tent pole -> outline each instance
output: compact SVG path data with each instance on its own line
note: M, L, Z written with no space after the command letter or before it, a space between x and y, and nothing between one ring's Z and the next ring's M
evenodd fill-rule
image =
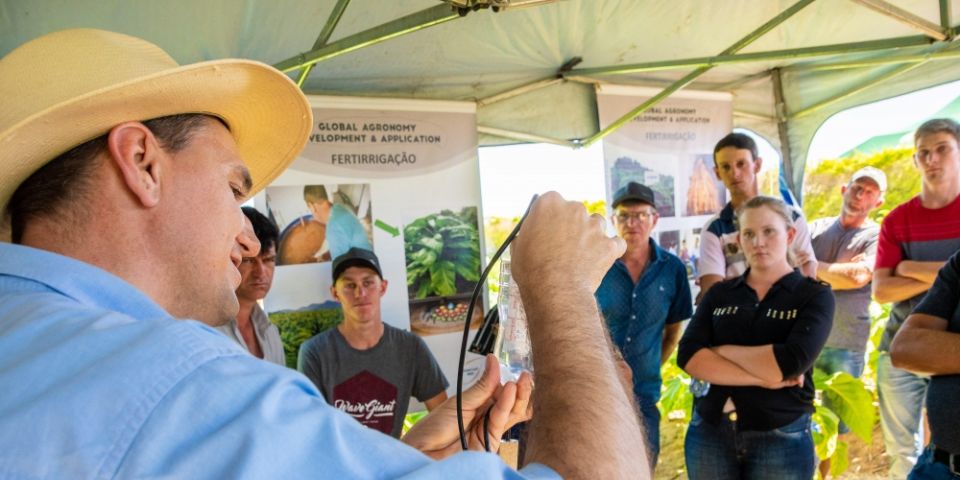
M749 75L736 80L713 87L711 90L722 91L729 91L734 90L745 84L764 78L770 75L770 71L762 71L755 74Z
M773 90L775 105L774 104L781 154L781 163L783 170L780 175L786 179L787 186L793 194L797 201L802 201L801 197L801 193L794 181L794 165L792 159L789 138L785 99L784 100L781 70L779 68L775 68L770 71L773 85Z
M546 137L503 129L478 125L477 129L479 133L527 142L538 143L546 143L553 144L573 148L579 147L575 142Z
M900 66L886 72L852 89L793 113L788 116L791 120L805 116L815 112L827 106L859 93L887 80L908 72L924 64L926 62L917 62Z
M949 36L953 36L955 30L951 27L950 20L951 15L950 0L939 0L939 6L940 26Z
M897 6L891 4L884 0L851 0L854 2L900 22L917 30L938 41L943 41L947 39L946 29L938 25Z
M857 68L892 64L907 63L915 63L929 61L949 60L960 57L960 49L952 49L945 51L931 53L897 56L890 56L878 58L844 62L836 62L816 64L800 64L784 67L784 71L805 71L828 70Z
M345 10L349 4L351 0L338 0L321 32L313 45L312 50L316 50L325 45L328 41ZM302 88L305 81L314 67L313 63L303 68L296 82L298 87Z
M652 62L627 65L576 69L572 69L568 74L578 76L626 74L721 65L725 64L783 60L800 58L866 52L913 46L924 46L930 44L930 38L922 35L810 47L738 54L723 54L715 56Z
M552 77L542 79L487 97L477 100L478 107L484 106L520 95L565 82L563 77L552 76Z
M675 92L681 89L712 68L712 66L702 66L686 75L606 127L599 132L579 142L583 147L589 146L613 132ZM723 51L720 55L729 55L737 52L785 21L815 0L800 0L782 12Z
M411 14L344 38L319 48L292 57L275 64L275 68L285 73L303 68L333 57L400 36L453 20L460 17L456 10L448 4L440 4L433 7Z

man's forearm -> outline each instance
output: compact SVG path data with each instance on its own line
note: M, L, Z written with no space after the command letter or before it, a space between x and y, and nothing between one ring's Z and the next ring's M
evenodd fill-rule
M833 290L842 290L857 289L869 284L872 278L872 271L869 266L861 262L837 263L818 262L817 267L817 277L830 285Z
M891 303L906 300L925 292L930 288L931 284L906 277L900 276L891 276L881 277L875 275L873 286L873 297L879 303Z
M606 339L606 335L594 297L587 291L564 295L534 295L521 287L533 346L537 391L534 397L534 415L531 421L527 460L548 465L564 477L573 478L649 478L650 472L642 430L633 406L633 400L622 387ZM566 323L563 328L542 328L560 318L577 319ZM534 288L552 291L577 291L560 286L539 284ZM637 445L627 455L625 449L609 448L610 445Z
M945 327L946 321L939 318L921 314L912 314L907 320L895 337L890 348L891 360L894 366L917 373L931 375L947 375L960 374L960 334L938 329L917 327L925 323L929 326L934 320L942 322L941 327Z
M773 353L772 345L754 346L722 345L711 349L716 354L740 367L752 375L766 382L778 382L783 380L783 375Z
M943 266L945 262L933 261L918 261L904 260L899 263L894 271L896 275L912 279L923 283L929 286L933 284L939 271Z
M688 374L695 378L719 385L730 386L760 386L763 381L729 360L719 355L710 348L702 348L694 354L683 368Z

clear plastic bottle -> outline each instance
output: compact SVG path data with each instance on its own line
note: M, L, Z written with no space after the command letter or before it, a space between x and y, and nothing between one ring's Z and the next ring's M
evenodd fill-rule
M529 336L527 321L520 292L511 274L509 259L501 259L501 266L499 284L500 290L498 304L499 324L494 352L501 364L501 382L516 380L523 370L533 372L532 353L532 348Z

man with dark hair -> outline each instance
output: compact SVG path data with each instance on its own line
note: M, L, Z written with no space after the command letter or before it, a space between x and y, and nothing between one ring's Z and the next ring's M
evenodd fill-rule
M926 374L909 371L895 358L891 358L891 342L908 316L922 301L948 258L960 248L960 145L960 125L949 119L932 119L922 124L914 134L915 147L914 164L921 171L921 194L894 208L884 219L880 230L873 285L874 299L880 303L893 303L880 345L877 366L877 381L881 422L887 454L890 459L890 478L905 478L916 462L922 448L923 436L922 408L930 379ZM943 373L913 368L925 373ZM937 350L930 350L931 355L937 354Z
M736 211L749 200L757 196L759 192L757 175L761 170L762 158L758 156L757 144L747 134L732 133L719 140L714 149L714 171L718 179L722 181L730 193L731 198L721 211L710 218L701 231L700 242L700 255L698 267L701 297L714 283L741 275L748 268L737 241L738 226L736 220ZM801 211L791 206L796 234L791 245L791 251L797 266L808 277L816 277L816 263L806 222Z
M279 234L277 226L268 218L252 207L242 207L243 212L253 231L260 245L259 253L254 256L244 256L238 268L241 274L241 282L236 291L239 307L237 317L226 324L216 328L250 352L254 356L281 365L285 365L285 356L282 342L277 328L270 320L258 302L266 296L271 288L276 262L276 247Z
M367 426L399 439L411 396L416 397L431 411L448 399L445 390L449 385L436 360L421 337L382 322L381 299L386 292L388 283L382 276L379 260L372 251L355 247L332 261L333 284L330 288L333 298L341 303L344 319L339 325L315 336L301 345L297 366L317 387L329 403Z
M0 476L14 478L283 478L322 474L334 478L448 478L587 477L647 478L646 456L634 450L644 444L628 396L621 387L592 295L604 271L623 250L622 240L606 238L599 222L590 218L583 206L547 192L535 202L515 244L514 274L525 300L538 375L537 420L531 424L526 466L518 475L495 455L460 451L455 400L445 402L414 426L401 443L371 430L329 407L309 380L298 373L257 359L210 327L236 318L240 261L257 253L258 245L245 234L240 204L275 178L298 156L312 129L311 105L291 80L268 65L248 60L216 60L181 66L155 45L123 34L79 28L48 34L19 46L0 60L0 213L16 227L18 244L0 243L0 385L8 386L0 397ZM498 448L503 431L525 418L533 384L529 375L501 386L495 358L488 355L484 374L460 396L468 449ZM57 158L95 138L73 159ZM173 136L154 125L170 122ZM556 236L556 221L564 225L566 235Z
M620 238L625 239L627 250L606 273L596 294L600 307L614 343L618 347L632 374L632 387L642 418L650 454L651 465L655 467L659 451L659 428L660 416L657 404L660 398L661 383L660 368L670 356L679 341L681 322L692 317L692 301L686 268L681 260L658 245L650 236L658 220L653 191L647 186L634 182L630 182L614 193L612 220Z

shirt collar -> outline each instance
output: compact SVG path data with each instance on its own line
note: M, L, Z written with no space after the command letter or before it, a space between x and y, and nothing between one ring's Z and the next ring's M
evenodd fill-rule
M804 279L804 275L800 274L798 269L794 268L791 272L783 276L774 283L773 287L779 286L785 289L786 291L791 292L795 291ZM738 286L746 285L746 278L750 271L749 266L744 273L734 279L734 285L740 287Z
M84 304L96 306L128 315L135 318L154 318L171 317L168 313L142 292L120 278L102 269L78 260L51 252L21 245L0 242L0 276L9 276L39 283L61 294Z

